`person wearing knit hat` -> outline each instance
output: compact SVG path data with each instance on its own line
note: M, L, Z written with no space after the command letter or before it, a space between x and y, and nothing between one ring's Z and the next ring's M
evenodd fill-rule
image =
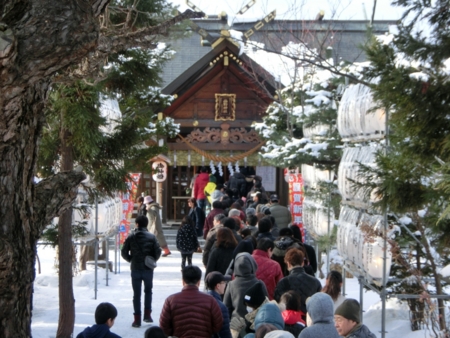
M230 324L230 320L229 313L227 307L223 303L221 297L224 293L226 286L227 282L231 280L231 276L225 276L221 273L217 271L212 272L208 273L205 279L205 285L208 290L208 294L215 298L222 312L223 322L222 328L219 333L219 337L227 338L231 338Z
M251 309L256 309L260 307L266 299L265 293L265 289L262 282L258 281L245 292L244 298L244 302L247 306L253 308Z
M341 305L336 308L334 316L336 330L337 330L340 336L347 338L376 338L376 335L371 332L365 325L361 323L361 310L360 305L358 301L354 299L346 299Z

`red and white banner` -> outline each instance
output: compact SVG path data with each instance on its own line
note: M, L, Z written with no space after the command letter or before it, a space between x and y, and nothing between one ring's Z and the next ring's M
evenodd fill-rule
M122 217L119 230L119 244L122 245L127 237L130 230L130 220L131 220L134 207L134 201L135 201L139 183L141 177L141 173L133 173L129 175L131 176L131 180L127 180L127 192L121 194L122 204Z
M301 174L289 172L285 172L285 177L288 182L289 186L289 204L292 217L292 223L297 226L300 230L302 234L303 241L305 237L305 232L304 232L302 216L303 198L304 191L303 190L303 182Z

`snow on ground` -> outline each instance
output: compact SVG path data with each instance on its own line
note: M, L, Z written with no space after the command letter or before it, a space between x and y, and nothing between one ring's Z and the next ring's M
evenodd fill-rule
M98 273L98 290L97 299L94 299L94 268L90 267L85 271L74 277L74 291L76 311L74 337L86 327L94 324L94 312L97 305L102 302L112 302L118 310L118 316L111 331L125 338L144 337L144 332L151 324L145 323L139 328L132 328L131 324L133 320L132 293L129 264L121 259L117 274L109 273L109 286L106 286L106 270L99 268ZM55 337L56 333L59 313L58 306L58 277L53 266L55 259L55 252L53 248L38 246L38 253L41 263L41 274L37 274L34 286L32 328L32 337L37 338L48 338ZM172 250L172 255L160 259L154 275L153 300L152 304L153 308L152 317L155 321L154 325L158 325L160 313L166 297L181 290L181 255L176 250ZM407 307L394 299L390 299L387 306L387 337L402 337L415 338L427 336L424 331L411 332L409 324ZM381 316L381 305L378 295L370 291L364 293L363 307L365 311L364 323L380 338ZM346 281L346 292L348 298L354 298L359 300L359 286L357 280L353 278ZM201 254L194 254L193 263L203 269L201 261ZM114 252L110 251L110 257L114 257Z

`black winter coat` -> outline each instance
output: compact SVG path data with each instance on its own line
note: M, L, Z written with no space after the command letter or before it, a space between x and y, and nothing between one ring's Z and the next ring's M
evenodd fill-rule
M189 224L183 224L178 230L176 238L176 245L178 250L183 254L191 254L196 251L199 246L197 235L195 230L193 226Z
M210 272L215 271L219 271L224 275L230 263L233 258L234 248L214 247L209 256L206 268L205 276Z
M277 302L280 302L280 299L283 293L292 290L299 294L301 298L301 305L300 310L304 313L306 313L306 299L316 293L321 291L322 287L321 282L316 278L311 276L306 273L303 267L294 267L290 272L289 276L285 277L279 281L275 289L274 298Z
M153 257L157 261L160 257L161 253L161 249L159 244L155 236L148 231L147 228L139 227L132 232L128 235L125 241L121 250L121 255L126 262L131 262L130 269L133 270L149 270L149 268L145 266L145 256L149 255Z
M203 236L203 229L205 221L205 214L202 209L197 206L193 207L195 208L190 209L188 216L189 216L195 225L196 233L198 237Z
M145 204L141 204L138 208L138 216L145 216L147 215L147 211L146 206Z

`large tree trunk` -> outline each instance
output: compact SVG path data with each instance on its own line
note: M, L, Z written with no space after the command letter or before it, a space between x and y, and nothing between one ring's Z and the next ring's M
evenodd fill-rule
M67 81L76 76L81 77L90 69L96 70L102 61L102 55L137 46L149 47L154 44L153 35L167 33L169 27L189 17L201 17L202 13L187 12L158 26L132 32L130 36L99 36L99 23L97 19L110 0L0 0L0 337L5 338L31 337L32 284L35 277L34 265L36 254L36 243L42 231L51 219L70 207L77 191L76 187L86 176L80 172L62 172L35 185L33 180L35 175L39 140L44 120L44 106L53 75L64 75Z
M59 70L85 55L97 45L98 32L89 1L30 1L2 0L0 6L0 98L0 337L9 338L31 337L32 290L35 273L36 242L46 224L61 211L69 207L76 194L75 188L84 177L82 173L63 173L35 185L34 180L39 139L44 119L43 110L50 84L50 77Z
M11 100L9 109L4 109L0 123L0 235L0 337L10 338L25 337L31 337L30 327L32 304L32 286L35 276L36 241L44 228L54 216L71 205L71 202L76 195L76 187L85 176L82 172L61 173L36 185L34 180L39 134L43 120L40 114L43 104L43 100L48 87L46 83L39 83L23 92L16 100Z

